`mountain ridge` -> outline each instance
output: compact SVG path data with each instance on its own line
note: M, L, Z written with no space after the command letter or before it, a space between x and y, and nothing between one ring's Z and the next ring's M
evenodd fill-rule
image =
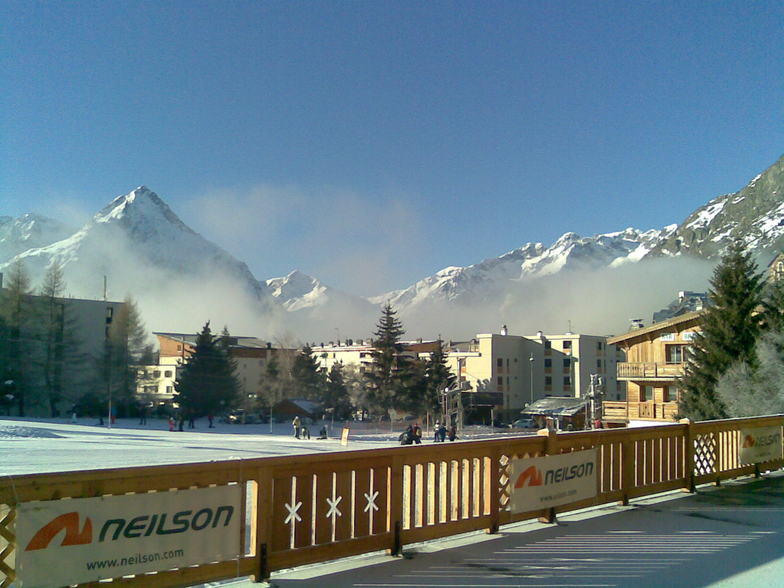
M448 266L404 288L365 298L341 291L295 269L286 276L259 280L251 273L246 264L188 227L157 194L143 185L113 199L76 231L55 220L30 213L19 218L0 217L0 272L17 258L29 263L33 279L39 279L55 258L64 266L67 280L79 295L96 298L100 276L109 274L115 291L135 293L147 289L165 293L164 301L194 299L198 289L213 283L217 292L224 286L240 292L237 305L250 304L254 313L272 312L279 321L296 315L307 321L349 321L357 325L372 325L379 305L389 301L404 317L433 308L491 309L490 317L500 314L534 282L564 275L609 271L651 260L686 257L715 261L731 241L740 237L755 252L768 252L784 246L784 156L737 192L714 198L688 216L683 222L658 229L642 230L631 228L584 237L568 231L550 245L528 242L501 255L467 266ZM162 287L167 284L177 285L168 291Z

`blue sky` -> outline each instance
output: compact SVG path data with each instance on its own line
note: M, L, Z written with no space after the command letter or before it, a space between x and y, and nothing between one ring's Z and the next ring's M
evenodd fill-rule
M784 4L772 2L4 2L0 5L2 92L0 96L0 216L31 211L81 222L115 197L143 183L158 193L186 223L245 261L260 280L298 268L340 288L366 295L403 287L448 265L468 265L536 240L549 244L567 230L586 235L632 227L647 229L679 221L716 195L737 190L783 154Z

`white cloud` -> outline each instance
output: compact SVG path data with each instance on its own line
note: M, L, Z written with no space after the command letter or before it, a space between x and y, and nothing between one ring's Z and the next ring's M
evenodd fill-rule
M411 279L408 267L424 245L422 222L407 198L401 195L377 194L360 194L351 190L326 187L316 189L263 184L245 190L225 188L210 191L191 200L187 223L204 235L247 263L259 280L275 277L296 269L312 274L329 285L354 293L377 294L404 284Z

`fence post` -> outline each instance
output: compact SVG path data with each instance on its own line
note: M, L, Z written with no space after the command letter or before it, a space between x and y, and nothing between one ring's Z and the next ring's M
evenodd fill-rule
M256 477L257 483L255 507L256 523L256 555L256 568L253 577L253 581L258 583L267 581L270 577L269 556L268 549L272 542L272 538L273 504L272 498L273 484L272 471L268 468L263 468L258 470Z
M635 482L636 460L636 456L634 442L624 438L621 444L621 482L622 498L619 504L626 507L629 503L629 490L633 487Z
M545 445L545 455L558 455L558 449L557 432L553 426L548 426L548 428L539 430L536 435L538 435L547 437ZM557 522L555 508L546 509L545 514L538 519L540 522L553 524Z
M402 525L403 485L403 466L402 461L398 456L394 456L392 460L390 475L390 524L392 532L392 545L390 546L389 553L394 556L400 555L402 548Z
M498 533L500 522L500 503L502 490L500 479L500 461L502 453L498 448L491 453L490 490L490 513L491 521L490 526L487 530L487 533L492 534Z
M695 470L694 456L695 452L694 447L694 440L692 432L692 422L689 418L679 419L679 423L686 426L684 437L684 477L685 485L683 490L693 494L696 490L694 469Z

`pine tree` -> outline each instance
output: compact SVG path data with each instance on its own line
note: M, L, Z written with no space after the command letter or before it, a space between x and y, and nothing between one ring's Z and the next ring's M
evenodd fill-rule
M334 363L328 373L325 387L320 402L324 409L332 412L334 420L345 420L351 418L352 407L347 385L346 385L343 374L343 365L340 363Z
M716 383L735 361L747 362L753 369L755 365L754 346L760 330L760 317L754 313L761 302L761 276L749 253L745 252L740 242L734 242L714 271L700 333L694 337L687 360L685 374L680 383L683 392L679 409L682 416L697 420L725 418L727 414L726 407L716 392Z
M370 411L375 413L382 412L386 413L390 408L403 409L408 403L403 394L404 390L403 376L407 373L409 366L408 358L403 355L400 340L404 332L402 325L390 303L386 303L374 333L375 337L373 341L373 362L369 370L365 372L367 383L367 399Z
M179 371L178 379L175 383L174 401L178 404L185 415L195 418L231 409L238 402L240 388L232 361L228 353L228 345L224 336L223 343L211 333L209 320L197 336L195 350L186 360L183 369Z
M321 372L318 360L313 355L311 347L306 344L295 357L292 365L291 372L294 388L294 393L297 398L316 401L322 396L326 383L325 375Z
M755 347L756 367L753 371L747 362L737 362L720 377L717 386L717 394L727 408L728 417L742 417L781 414L784 410L784 347L784 331L766 331L759 339Z
M397 374L401 385L395 400L395 408L414 415L419 415L429 411L428 394L428 388L427 361L405 357L405 361Z
M767 283L764 288L764 292L762 304L763 308L762 317L762 328L767 331L780 331L784 330L784 279L779 279Z
M428 384L425 401L425 409L439 414L441 410L441 400L443 392L447 389L452 387L456 379L455 375L451 371L447 363L447 357L444 351L444 345L443 340L439 336L436 349L431 355L427 363L427 372Z
M65 289L62 266L55 260L49 267L43 281L35 306L35 310L39 348L34 356L37 371L42 378L44 390L51 416L57 416L59 403L69 395L72 403L76 402L81 380L80 375L83 371L87 358L79 351L81 347L77 338L75 321L68 312L69 308L62 296Z
M5 369L6 381L12 383L5 386L4 394L12 394L16 402L19 415L25 416L27 405L35 399L29 397L33 390L32 371L32 342L31 331L33 316L30 279L21 259L12 264L8 277L7 287L0 291L0 311L5 321L7 337L5 343L5 349L7 361Z
M100 366L100 389L106 390L107 402L111 396L112 412L126 416L136 404L136 394L140 376L138 366L153 363L152 345L148 341L148 334L139 310L134 300L130 297L126 297L123 304L113 316L105 343L103 356Z

